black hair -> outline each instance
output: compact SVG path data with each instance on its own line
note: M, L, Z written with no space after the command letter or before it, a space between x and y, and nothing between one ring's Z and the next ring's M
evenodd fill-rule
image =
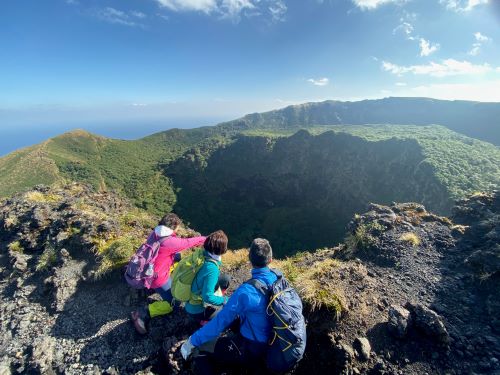
M249 258L251 263L254 268L260 268L265 267L271 262L272 258L272 249L270 244L268 240L260 238L255 238L252 243L249 250Z

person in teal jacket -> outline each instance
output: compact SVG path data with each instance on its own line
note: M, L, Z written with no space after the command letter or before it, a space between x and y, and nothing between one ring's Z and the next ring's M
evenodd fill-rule
M222 307L227 301L225 294L227 288L229 287L230 279L229 275L219 273L222 262L222 256L227 250L228 239L224 232L220 230L208 236L204 242L205 262L196 275L193 281L191 289L192 295L190 301L185 304L185 311L196 321L203 324L215 316Z

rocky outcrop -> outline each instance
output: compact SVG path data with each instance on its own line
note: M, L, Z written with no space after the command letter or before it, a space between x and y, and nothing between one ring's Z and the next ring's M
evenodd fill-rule
M470 262L472 254L492 252L497 257L495 237L498 214L498 195L483 195L459 203L456 216L451 220L432 214L419 204L371 205L366 213L355 216L349 226L346 244L299 255L273 263L288 275L303 298L308 325L308 345L305 357L294 374L326 373L339 374L494 374L499 371L500 339L496 324L499 309L495 268L485 279ZM133 234L142 239L147 231L144 218L113 194L92 192L84 187L70 186L57 189L38 188L33 192L18 196L0 205L0 239L5 246L0 254L0 373L135 374L158 373L161 368L177 374L191 374L191 367L180 358L179 346L196 329L182 310L163 319L153 319L148 337L137 337L128 321L129 311L158 296L132 291L122 281L121 271L109 269L105 278L96 277L103 261L120 260L105 254L111 243L115 252L117 237ZM250 269L244 257L226 254L226 270L233 277L232 289L250 277ZM157 354L161 347L165 355Z

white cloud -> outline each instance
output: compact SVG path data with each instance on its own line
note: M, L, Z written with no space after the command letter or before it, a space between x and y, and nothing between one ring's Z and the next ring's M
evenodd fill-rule
M397 82L395 85L399 87L404 87L408 85L404 82Z
M393 30L393 34L397 34L399 32L403 32L407 37L411 37L411 35L414 30L414 28L412 24L408 22L404 21L402 21L402 23L395 28Z
M486 42L491 41L491 38L488 37L484 35L479 32L475 32L477 33L474 33L474 36L478 42Z
M285 15L287 11L287 7L285 3L281 0L276 0L278 1L275 1L270 5L268 9L271 14L272 18L272 20L277 22L279 21L283 22L285 19Z
M476 7L480 5L484 5L489 3L489 0L440 0L440 3L445 5L447 9L452 10L458 12L467 12L472 10Z
M205 13L209 13L213 11L217 8L217 4L215 0L156 0L159 4L163 6L168 8L173 11L200 11Z
M210 15L215 15L222 19L230 19L236 22L240 20L241 16L244 15L249 17L259 15L263 15L268 16L273 22L284 21L287 8L283 0L155 0L160 5L174 12L201 12Z
M471 83L435 84L421 85L397 93L398 95L405 96L430 97L438 99L453 100L466 100L492 102L500 102L500 90L497 88L500 87L500 80L496 80L492 81Z
M404 16L400 18L400 23L397 27L393 29L393 34L403 33L407 39L419 43L421 57L428 56L437 51L441 46L437 43L432 43L428 40L421 37L413 34L414 30L414 27L412 23L416 20L417 16L415 13L404 12Z
M363 10L371 10L377 8L378 6L390 3L401 3L406 1L404 0L352 0L354 4L358 7Z
M473 43L471 50L467 53L472 56L477 56L479 54L481 46L481 43Z
M423 65L401 66L385 61L382 62L382 68L383 70L399 76L409 73L416 75L427 75L435 77L441 77L463 75L475 75L487 73L495 70L488 64L476 65L466 61L458 61L454 59L447 59L439 63L431 62L428 64Z
M472 56L477 56L480 52L482 45L487 42L491 42L492 39L484 35L479 32L474 33L474 35L476 41L477 42L473 43L471 50L467 53Z
M420 38L420 56L428 56L433 53L439 49L440 45L436 43L435 44L431 44L431 42L422 38Z
M143 13L138 11L131 11L130 14L131 16L141 19L143 19L147 17L146 14Z
M247 9L255 9L254 4L249 0L223 0L219 6L219 10L221 10L223 18L230 18L238 21L240 17L241 12Z
M316 86L325 86L329 84L329 79L325 77L323 78L315 79L311 78L307 80L309 82Z
M103 21L114 24L118 24L132 27L137 26L143 27L143 25L135 21L134 18L141 18L133 14L134 12L130 12L130 13L123 11L110 7L95 10L95 16Z

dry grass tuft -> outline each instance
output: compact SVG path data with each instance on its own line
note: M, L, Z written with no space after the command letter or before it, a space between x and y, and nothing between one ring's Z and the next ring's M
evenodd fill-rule
M273 261L273 266L281 270L285 276L294 286L303 300L310 308L313 311L324 309L334 313L335 318L339 319L343 312L347 310L346 299L342 290L335 287L333 281L336 270L342 263L337 260L329 258L324 260L315 262L311 265L301 264L304 254L299 254L282 260L277 260Z
M455 231L463 235L469 227L470 226L460 225L452 225L450 229L453 231Z
M8 217L4 219L4 228L8 230L16 226L19 222L17 217L12 216L8 216Z
M225 253L222 258L223 260L223 268L227 270L232 270L237 269L244 265L249 263L248 253L248 249L244 248L245 249L234 250L230 250Z
M37 191L30 191L25 194L25 199L26 199L33 202L44 203L56 203L60 201L61 197L55 194L49 193L50 194L45 194L41 192Z
M400 240L401 241L411 244L414 247L418 246L421 244L421 240L417 234L412 232L408 232L401 235Z
M308 304L312 311L324 309L334 313L336 319L339 319L342 313L347 310L346 298L342 290L336 287L333 282L334 276L332 273L340 266L340 262L333 259L328 259L316 263L310 267L301 271L300 277L296 280L295 285L304 302Z
M145 228L153 228L157 222L149 214L140 210L136 209L132 209L123 215L119 218L119 222L121 225L130 229L134 228L138 226L141 226ZM179 234L182 236L182 233Z
M483 192L479 191L477 191L470 194L470 198L487 197L489 196L488 193Z

